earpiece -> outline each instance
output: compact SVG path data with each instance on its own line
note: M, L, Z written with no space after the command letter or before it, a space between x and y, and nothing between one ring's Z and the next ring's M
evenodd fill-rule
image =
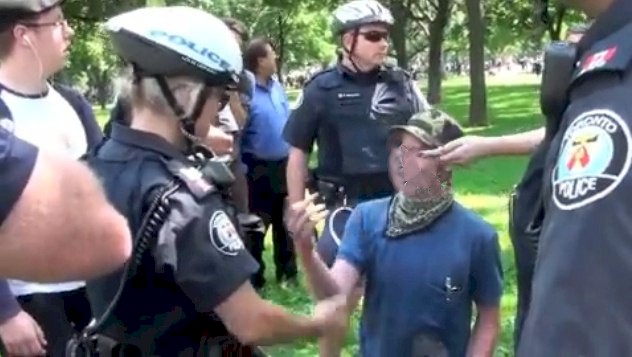
M29 35L24 34L22 37L25 42L30 46L33 47L33 45L29 37L27 36Z

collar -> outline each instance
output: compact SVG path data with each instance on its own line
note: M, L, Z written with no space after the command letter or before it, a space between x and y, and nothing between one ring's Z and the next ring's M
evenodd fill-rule
M186 162L187 160L186 156L163 138L155 134L130 128L115 122L112 125L111 140L130 146L155 152L170 159Z
M384 71L384 68L380 67L368 72L357 72L350 69L343 65L341 61L338 61L336 65L337 70L340 75L347 78L360 82L374 82L380 79L381 75Z
M617 31L629 23L632 18L632 3L628 0L615 0L611 6L602 14L598 16L593 24L587 31L578 44L579 54L582 55L588 50L597 42Z
M258 80L257 82L257 78L255 76L255 87L265 89L269 91L276 83L276 81L274 77L272 76L268 78L265 84L261 84Z
M51 84L47 82L46 87L42 92L29 94L20 92L9 87L2 83L0 83L0 90L5 90L10 93L18 97L29 99L41 99L47 97L49 93L51 88Z

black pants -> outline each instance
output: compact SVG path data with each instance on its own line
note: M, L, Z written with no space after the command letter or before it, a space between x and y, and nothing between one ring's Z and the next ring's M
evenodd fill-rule
M88 325L91 319L91 311L89 302L87 298L85 289L79 289L74 291L55 293L39 294L27 295L16 298L24 311L33 317L42 329L47 343L47 355L53 357L65 357L66 344L75 332L81 331L84 327ZM6 355L3 347L0 348L2 355Z
M261 217L267 230L272 225L274 252L274 260L276 268L276 277L278 281L296 278L297 273L296 261L293 243L287 232L283 219L285 202L287 195L286 174L287 160L273 161L261 160L250 154L243 153L243 160L248 168L249 207L251 212ZM252 282L255 287L262 287L265 282L264 275L265 265L262 258L264 247L263 237L254 242L250 242L250 252L260 265L260 269L253 277Z

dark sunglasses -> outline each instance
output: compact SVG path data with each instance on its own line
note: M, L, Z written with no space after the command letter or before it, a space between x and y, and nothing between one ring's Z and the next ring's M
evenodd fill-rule
M379 42L384 39L384 40L388 40L389 38L389 34L388 32L380 31L368 31L366 32L360 32L360 33L367 41L375 43Z
M69 25L67 19L56 20L58 21L48 22L27 22L21 23L21 25L32 28L56 27L68 27Z

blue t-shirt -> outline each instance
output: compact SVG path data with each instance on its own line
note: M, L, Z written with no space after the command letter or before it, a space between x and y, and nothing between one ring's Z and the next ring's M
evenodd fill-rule
M451 356L465 356L468 345L472 315L472 302L485 306L498 306L502 293L502 269L497 235L493 228L474 213L457 203L447 212L427 229L396 239L385 238L389 198L359 204L347 222L338 257L354 265L366 279L366 287L360 331L361 356L413 356L413 344L424 335L442 341Z
M0 226L4 221L21 195L28 181L34 167L36 160L38 151L36 147L23 140L15 137L11 129L13 124L10 120L0 118Z

